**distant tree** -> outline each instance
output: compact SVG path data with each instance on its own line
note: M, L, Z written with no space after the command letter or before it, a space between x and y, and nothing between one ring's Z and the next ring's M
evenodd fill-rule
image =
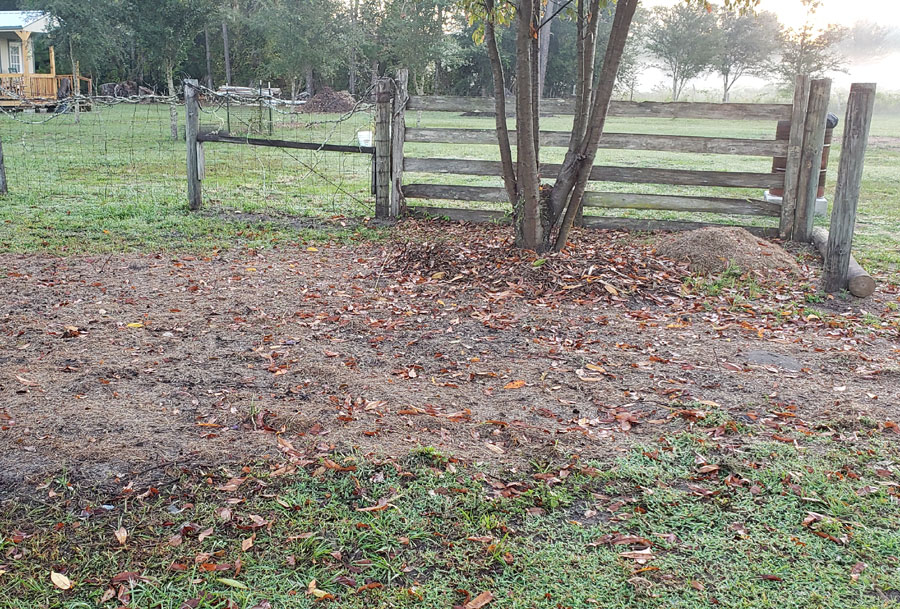
M727 102L732 87L738 79L745 75L765 73L769 60L773 54L778 41L779 25L775 15L768 12L756 14L740 12L723 8L717 12L716 44L711 69L722 78L723 92L722 102Z
M714 13L701 5L680 3L670 7L661 7L655 8L647 31L646 42L647 51L657 60L657 66L662 69L671 80L672 100L676 101L680 98L684 85L689 81L709 71L713 63L716 44L716 21Z
M836 25L829 25L823 29L817 28L813 25L812 18L821 4L821 0L802 0L807 12L806 20L801 28L782 28L779 35L780 58L770 63L771 72L775 75L780 83L789 87L793 85L797 75L808 74L815 77L821 76L830 71L839 71L843 69L844 58L839 49L839 44L846 36L846 29Z
M137 45L145 62L163 72L169 95L174 98L176 91L174 81L175 72L187 58L188 51L195 47L194 43L195 37L202 32L208 16L215 7L214 0L154 0L150 2L143 0L124 0L126 18L134 32ZM177 107L174 102L170 106L171 133L174 140L178 138L177 117Z
M78 63L81 71L99 74L120 61L123 55L123 38L127 36L123 22L119 2L115 0L93 0L89 3L78 0L30 0L22 4L23 9L44 10L53 17L54 28L50 31L50 40L60 53L63 59L67 59L71 70Z
M447 0L388 0L385 4L385 17L381 23L379 35L383 43L384 59L394 67L405 67L409 69L413 88L419 94L423 94L426 80L426 73L434 67L444 49L442 45L444 9L452 3Z
M266 39L265 56L265 70L271 78L283 78L291 83L292 97L296 98L298 80L304 80L307 95L312 96L316 91L316 73L327 79L334 76L341 64L344 48L342 37L344 33L340 26L343 21L342 6L335 0L264 0L257 5L251 20Z
M857 21L845 31L845 36L838 46L839 51L849 59L856 62L866 62L880 59L900 49L900 28L894 27L887 27L871 21Z

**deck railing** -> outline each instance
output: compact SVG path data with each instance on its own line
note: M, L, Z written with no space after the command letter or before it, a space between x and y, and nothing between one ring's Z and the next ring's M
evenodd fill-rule
M35 102L44 102L56 100L62 81L67 79L71 83L74 79L72 74L37 74L11 73L0 73L0 99L7 100L15 100ZM93 95L92 79L85 77L79 76L80 87L78 92Z

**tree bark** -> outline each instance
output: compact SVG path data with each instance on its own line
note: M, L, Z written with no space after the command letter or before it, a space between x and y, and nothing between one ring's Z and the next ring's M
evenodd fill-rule
M232 82L231 60L230 53L228 31L227 23L223 21L222 25L222 29L224 49L225 73L227 86L231 86Z
M536 84L533 80L533 65L537 58L533 56L534 0L523 0L519 3L516 38L516 114L517 136L517 173L518 199L514 208L516 243L519 247L536 251L544 251L545 245L541 219L539 181L535 141L538 136L535 126L534 88Z
M174 66L170 61L166 61L165 70L170 101L169 107L170 111L170 127L172 139L177 141L178 137L178 127L177 104L174 98L176 94L174 82Z
M306 91L308 98L312 98L315 93L314 70L312 66L307 66L305 70L305 85Z
M539 39L538 84L537 88L539 97L543 98L546 94L545 86L551 36L551 28L553 20L549 18L557 11L557 0L548 0L545 13L545 20L540 28Z
M78 99L80 92L80 77L78 67L78 62L74 54L73 45L71 39L69 41L69 52L72 69L72 92L73 104L74 120L76 124L80 124L80 111Z
M353 0L351 7L351 46L348 71L348 89L351 95L356 95L357 65L358 61L356 44L357 40L357 30L359 6L359 0Z

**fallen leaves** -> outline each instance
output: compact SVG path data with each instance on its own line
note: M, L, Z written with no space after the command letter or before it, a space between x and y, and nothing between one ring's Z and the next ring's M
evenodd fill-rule
M128 537L127 531L124 527L120 527L114 531L114 535L120 546L124 546Z
M491 591L483 591L475 597L471 599L463 605L463 609L480 609L493 601L495 599Z
M69 590L73 588L73 584L69 578L65 575L57 572L50 572L50 579L54 586L62 590Z
M514 389L518 389L523 387L527 384L525 380L515 380L506 384L503 388L507 390Z

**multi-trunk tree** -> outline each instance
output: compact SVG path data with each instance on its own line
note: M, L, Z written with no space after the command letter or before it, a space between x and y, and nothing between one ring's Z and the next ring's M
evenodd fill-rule
M483 23L483 35L493 72L497 132L505 189L512 205L517 246L537 251L560 250L565 246L571 228L578 214L604 126L617 72L638 0L618 0L600 72L595 78L595 58L600 10L606 5L599 0L576 0L570 13L577 23L575 111L568 150L554 184L542 187L540 176L540 102L538 93L539 41L540 27L555 15L544 13L542 0L522 0L517 7L492 0L466 0L465 5L472 17ZM504 67L499 54L496 29L507 23L514 23L516 31L515 94L515 139L516 157L514 161L507 119Z

